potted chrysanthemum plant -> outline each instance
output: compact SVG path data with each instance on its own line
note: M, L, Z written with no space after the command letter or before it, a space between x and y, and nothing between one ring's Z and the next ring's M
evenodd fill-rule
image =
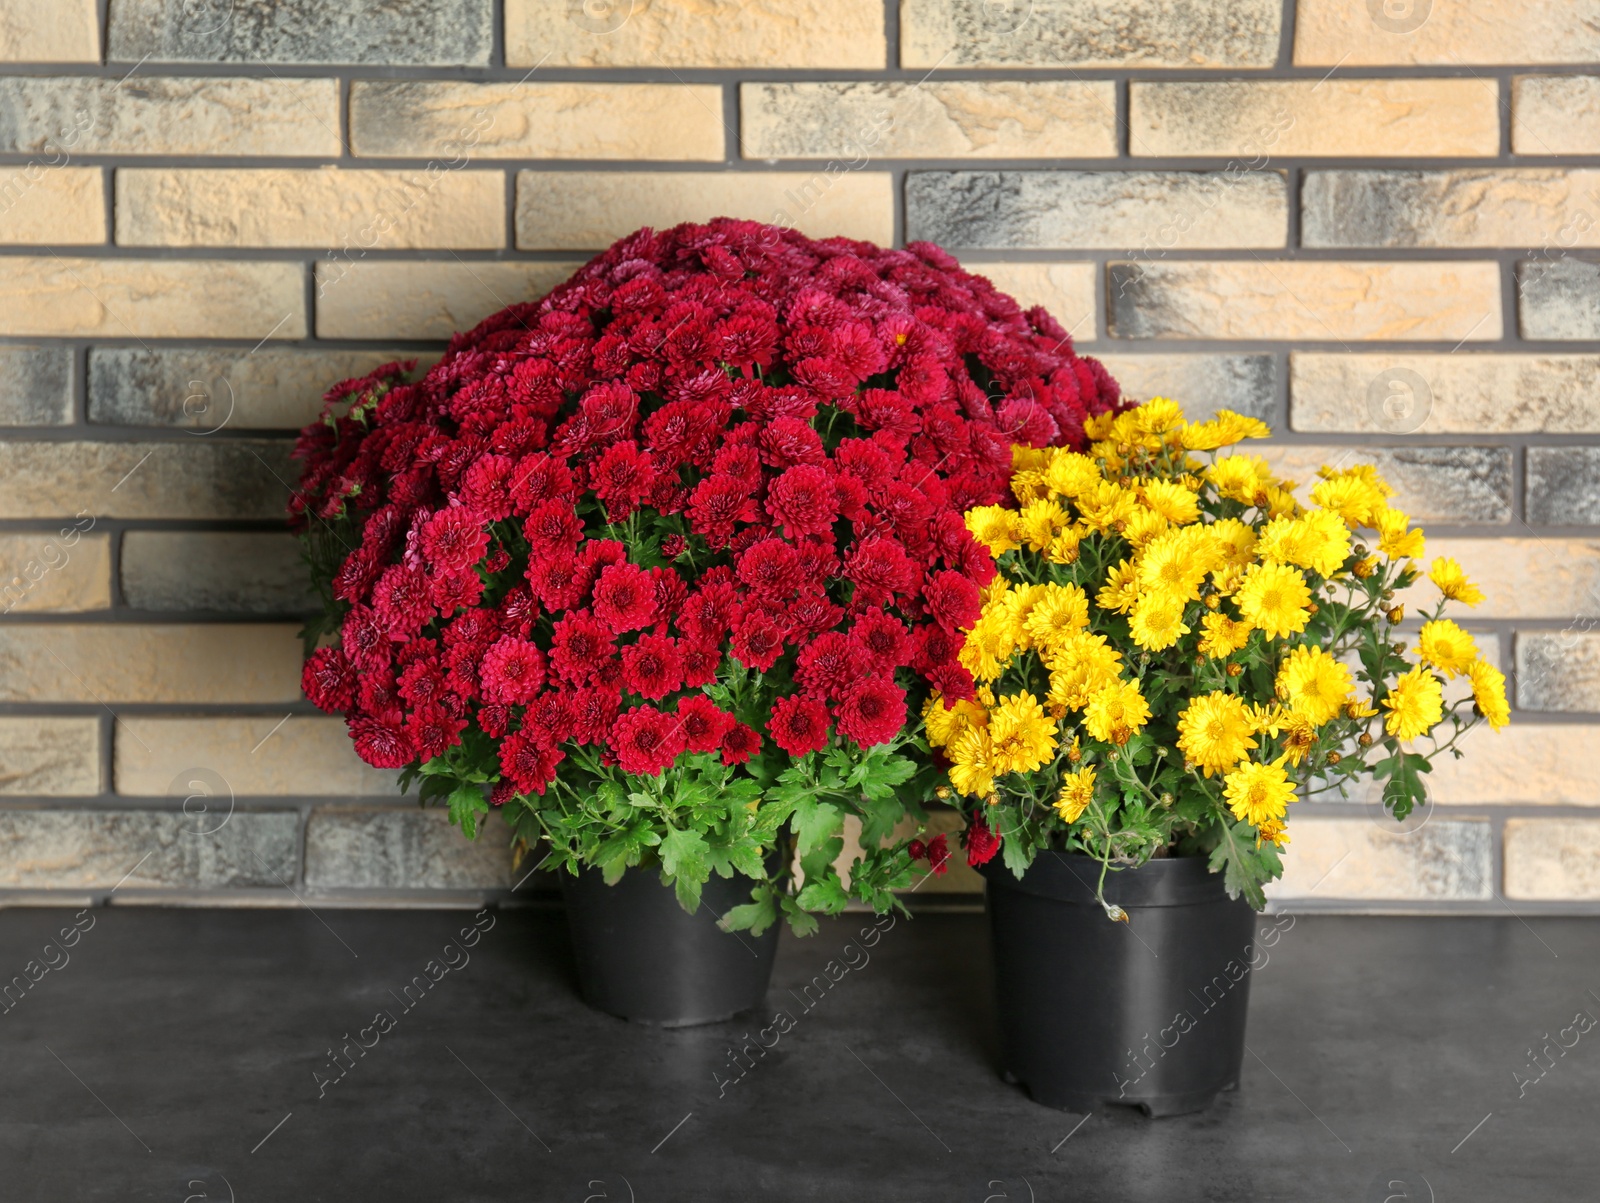
M1478 721L1499 728L1509 720L1503 677L1444 610L1452 600L1474 605L1481 597L1453 560L1435 560L1430 575L1438 591L1415 638L1400 638L1401 592L1419 580L1425 538L1390 501L1394 491L1367 465L1321 469L1304 502L1256 456L1215 452L1269 432L1264 423L1224 411L1208 422L1186 422L1177 404L1162 399L1089 419L1087 450L1017 448L1013 506L974 507L966 521L1000 563L959 657L978 682L973 698L932 697L923 712L927 739L948 761L947 787L967 817L966 846L987 877L1006 1067L1040 1102L1081 1111L1114 1100L1160 1115L1196 1109L1238 1081L1255 925L1266 883L1279 876L1293 802L1373 777L1389 810L1402 820L1424 799L1424 774Z
M801 934L854 901L884 912L914 876L907 817L920 818L907 714L931 693L970 694L973 682L959 655L994 564L963 523L963 510L1004 499L1013 445L1081 444L1083 420L1117 403L1115 386L1042 310L1026 312L931 245L894 250L725 219L629 236L539 302L513 306L458 337L420 380L396 364L336 388L298 446L306 474L292 505L326 606L303 677L312 702L345 715L356 750L369 764L397 770L473 837L491 811L503 815L517 850L560 874L585 997L601 1008L636 1019L677 1023L714 1019L758 1004L766 989L780 916ZM842 859L847 818L860 850Z

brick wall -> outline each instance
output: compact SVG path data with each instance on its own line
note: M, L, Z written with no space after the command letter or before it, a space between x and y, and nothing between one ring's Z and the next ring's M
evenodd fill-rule
M296 617L306 602L294 544L280 529L290 433L313 414L325 384L404 352L427 357L452 330L547 289L587 255L637 226L733 214L888 242L933 238L1029 303L1045 302L1137 397L1166 391L1200 412L1223 405L1268 418L1283 434L1271 454L1302 477L1324 459L1376 461L1430 530L1430 553L1456 554L1490 594L1470 625L1514 678L1517 715L1506 733L1472 738L1471 760L1439 766L1427 820L1401 833L1357 803L1300 803L1280 902L1295 908L1593 910L1600 902L1600 634L1600 399L1600 0L889 0L399 0L377 7L349 0L0 0L0 856L0 899L241 902L464 900L513 883L502 848L468 844L352 757L339 725L299 698Z

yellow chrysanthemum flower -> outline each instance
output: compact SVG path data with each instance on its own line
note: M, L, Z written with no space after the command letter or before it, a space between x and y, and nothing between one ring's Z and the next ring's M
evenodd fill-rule
M1260 456L1232 455L1217 458L1206 470L1205 475L1223 497L1247 505L1265 504L1267 485L1274 483L1267 461Z
M1145 505L1175 525L1186 525L1199 521L1198 497L1196 493L1174 481L1157 479L1144 482L1139 491Z
M1337 717L1352 692L1353 682L1349 669L1318 646L1293 648L1280 666L1275 683L1276 694L1285 701L1291 711L1302 715L1319 726Z
M1148 651L1160 651L1172 646L1181 636L1189 633L1191 628L1183 623L1183 601L1162 592L1150 592L1141 596L1131 612L1129 627L1131 637L1136 644Z
M1060 532L1046 553L1050 562L1058 564L1070 564L1077 561L1080 544L1085 532L1074 525Z
M931 747L946 747L969 728L987 726L989 714L982 707L963 699L957 699L950 708L945 708L943 696L936 692L930 698L923 708L922 715L925 732Z
M1084 712L1084 725L1091 735L1099 740L1120 745L1144 728L1150 717L1149 707L1136 682L1120 680L1109 681L1093 694Z
M1013 495L1020 505L1026 506L1030 502L1049 497L1050 491L1043 472L1039 470L1015 471L1010 480L1010 485Z
M986 608L967 636L958 657L959 662L979 681L993 681L1016 649L1016 632L1012 615L1002 606L996 609Z
M1268 522L1259 533L1258 552L1264 560L1288 563L1314 571L1324 577L1330 577L1340 570L1350 553L1350 532L1339 515L1325 510L1314 510L1295 517L1277 517Z
M1323 509L1335 513L1349 526L1372 526L1375 514L1385 506L1385 494L1369 481L1357 476L1339 476L1322 480L1311 489L1311 497L1314 503Z
M1389 712L1384 721L1385 732L1403 741L1412 740L1431 730L1442 718L1442 686L1439 679L1419 665L1401 675L1380 703Z
M1474 607L1483 601L1484 595L1466 576L1458 562L1454 558L1440 557L1434 560L1428 576L1444 597Z
M1505 692L1505 677L1496 667L1480 659L1473 662L1467 669L1467 675L1472 687L1475 704L1493 729L1498 730L1510 722L1510 711Z
M1121 532L1123 537L1136 548L1141 548L1170 530L1171 526L1164 516L1142 505L1135 507L1132 516L1125 522Z
M1241 649L1248 641L1252 628L1248 621L1234 618L1219 611L1207 613L1202 617L1201 626L1204 633L1197 646L1201 654L1216 659L1222 659Z
M1139 586L1141 590L1180 602L1197 599L1206 574L1216 564L1218 554L1214 540L1202 527L1172 529L1142 548L1136 560Z
M1042 595L1035 601L1025 622L1034 646L1042 650L1053 649L1064 636L1074 630L1087 627L1089 620L1089 600L1083 589L1076 585L1059 585L1051 583L1042 586Z
M1265 820L1257 829L1257 848L1264 841L1273 843L1280 850L1290 843L1290 838L1286 831L1286 825L1280 820Z
M1057 500L1046 497L1041 499L1028 501L1021 510L1018 521L1019 534L1024 544L1036 551L1044 551L1051 546L1059 532L1071 525L1072 518Z
M1449 618L1426 622L1419 633L1417 649L1420 660L1439 670L1447 680L1466 672L1471 663L1477 659L1478 652L1473 638Z
M1229 770L1257 746L1251 736L1253 725L1244 702L1234 695L1219 691L1191 699L1178 720L1178 746L1189 762L1200 768L1207 777Z
M1005 597L1003 611L1008 620L1008 632L1017 649L1025 650L1033 647L1027 624L1034 607L1045 594L1045 585L1019 584L1010 590Z
M1106 582L1096 595L1096 604L1102 608L1125 614L1132 610L1139 596L1138 569L1132 561L1124 560L1108 572Z
M1357 463L1341 467L1323 466L1317 469L1317 475L1324 480L1333 480L1352 478L1359 480L1378 492L1384 499L1393 496L1395 491L1370 463Z
M1093 531L1104 532L1116 530L1120 524L1125 524L1133 516L1137 503L1136 494L1111 481L1102 481L1081 494L1075 499L1084 525Z
M962 733L947 749L947 755L951 763L949 771L950 782L962 794L970 796L985 796L993 789L994 771L992 760L993 751L988 729L983 727L973 727Z
M1310 617L1307 607L1312 596L1299 569L1284 564L1255 564L1247 570L1235 596L1235 601L1242 616L1271 640L1303 631Z
M1254 562L1256 557L1257 533L1251 525L1234 518L1217 520L1207 528L1212 537L1212 543L1223 563L1242 567Z
M1017 513L1013 510L996 505L976 507L965 513L965 524L975 540L997 557L1020 546L1020 531Z
M1050 759L1056 748L1056 723L1045 712L1037 699L1031 694L1024 692L1003 699L991 714L988 729L992 751L993 772L997 776L1013 772L1024 773L1034 772Z
M1178 404L1165 397L1153 397L1131 411L1139 431L1151 435L1160 435L1180 427L1184 421L1183 410Z
M1379 550L1392 559L1419 558L1424 554L1425 546L1424 533L1419 529L1409 529L1409 518L1403 511L1386 506L1375 515L1374 524L1380 536Z
M1082 816L1092 801L1095 787L1096 771L1092 766L1086 766L1064 775L1055 806L1056 811L1066 823L1074 823Z
M1059 637L1055 645L1044 654L1045 664L1051 675L1050 703L1081 711L1102 687L1118 678L1121 666L1121 654L1110 645L1106 637L1083 630L1077 630Z
M1215 451L1226 444L1225 433L1220 425L1214 422L1193 422L1185 425L1178 433L1179 443L1186 451Z
M1259 830L1280 823L1286 812L1287 805L1296 799L1295 789L1281 765L1244 762L1224 777L1224 796L1235 818L1246 821Z
M1274 733L1279 738L1283 757L1295 766L1299 766L1315 744L1317 737L1315 726L1310 719L1303 714L1295 712L1286 712Z
M1060 451L1053 458L1045 474L1046 482L1053 492L1064 498L1073 499L1101 483L1103 477L1095 460L1079 452Z
M1011 448L1012 466L1013 473L1033 471L1045 471L1054 459L1055 448L1038 448L1023 444L1013 444Z
M1220 409L1214 420L1222 431L1225 445L1239 442L1248 439L1268 438L1271 434L1270 426L1259 419L1243 415L1227 409Z

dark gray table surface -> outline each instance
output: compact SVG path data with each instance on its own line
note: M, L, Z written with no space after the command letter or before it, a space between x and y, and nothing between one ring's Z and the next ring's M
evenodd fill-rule
M461 911L217 910L108 907L67 951L53 947L73 911L0 911L0 980L39 975L0 1018L0 1199L76 1201L359 1200L688 1201L1310 1200L1349 1203L1600 1199L1600 1034L1573 1025L1577 1013L1600 1014L1600 919L1299 916L1254 974L1243 1087L1203 1114L1153 1121L1118 1107L1083 1117L1039 1107L997 1076L986 932L981 914L925 912L900 922L806 1011L792 993L840 953L866 919L848 915L806 942L783 936L769 1007L791 1011L795 1024L729 1088L730 1052L761 1020L661 1032L588 1011L575 996L563 916L557 908L504 909L470 949L451 949L473 916Z

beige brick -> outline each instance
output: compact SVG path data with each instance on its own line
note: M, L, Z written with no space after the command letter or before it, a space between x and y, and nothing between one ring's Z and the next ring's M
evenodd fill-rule
M98 168L48 167L36 162L10 169L0 168L0 245L72 245L103 244L106 240L105 208L101 173Z
M1325 465L1338 468L1370 463L1397 492L1391 502L1408 513L1414 521L1459 524L1508 524L1512 517L1512 453L1506 448L1489 446L1403 447L1386 448L1362 445L1322 446L1305 444L1272 443L1247 445L1245 452L1263 454L1278 475L1298 482L1301 501L1310 505L1309 490L1317 481L1316 469Z
M0 717L0 795L45 797L92 796L101 791L99 720L93 717Z
M470 329L487 316L510 305L537 300L566 279L582 264L575 262L422 262L333 260L316 264L316 327L319 338L378 339L445 339L455 332Z
M467 840L440 809L422 811L413 806L404 809L367 807L322 807L313 812L306 829L306 883L314 889L365 888L392 889L505 889L513 884L507 832L503 824L492 819L484 824L476 840Z
M1600 75L1528 75L1514 77L1512 84L1512 115L1511 146L1513 153L1526 155L1579 154L1600 153Z
M318 609L298 539L287 533L257 533L178 531L130 531L123 536L120 560L122 594L129 608L158 611L220 611L232 613L277 614L304 613Z
M0 613L75 612L106 609L111 605L110 582L110 536L103 534L85 535L68 520L58 530L29 533L0 534Z
M1011 296L1023 307L1043 306L1069 333L1081 338L1092 338L1094 334L1097 294L1097 268L1093 263L1041 263L964 261L962 265L968 271L987 278L1002 292Z
M49 4L40 4L32 0L0 0L0 62L67 62L96 63L100 60L98 10L94 0L56 0Z
M1449 754L1436 758L1428 779L1430 794L1437 804L1472 806L1518 804L1600 806L1600 789L1592 770L1593 750L1600 745L1600 727L1580 724L1543 724L1522 722L1520 718L1498 732L1481 724L1463 737L1458 745L1465 755L1459 761ZM1417 749L1426 751L1427 741L1421 741Z
M115 792L132 796L173 795L173 783L186 769L199 768L218 774L235 796L392 796L399 793L395 771L373 769L357 758L342 718L298 715L286 719L282 715L241 718L125 718L115 727Z
M1423 563L1430 565L1436 557L1454 557L1485 595L1485 600L1470 612L1474 618L1540 618L1564 620L1600 617L1600 539L1429 537ZM1437 601L1438 591L1424 578L1401 596L1411 612Z
M836 171L753 173L518 172L515 236L519 249L598 250L645 225L662 229L684 222L703 222L718 216L752 219L795 228L812 237L844 236L889 245L893 240L893 188L890 174L840 168Z
M1313 156L1389 157L1495 155L1499 149L1498 95L1494 83L1471 79L1404 80L1340 80L1132 83L1130 90L1130 152L1136 156L1247 156L1252 162L1261 157Z
M301 647L293 624L138 625L0 625L0 701L67 701L109 705L125 702L226 703L283 703L300 699Z
M1176 5L1167 0L1000 0L901 0L901 66L910 68L959 67L1272 67L1276 62L1282 6L1275 0L1200 0Z
M1503 834L1504 893L1507 898L1534 901L1586 901L1600 899L1600 821L1580 819L1508 819Z
M758 5L732 0L626 0L618 3L580 7L569 0L505 0L505 52L508 66L595 67L721 67L882 69L886 60L886 43L881 6L856 0L770 0Z
M505 245L504 180L499 172L440 169L436 172L320 169L124 169L116 173L116 235L119 245L273 247L496 249Z
M9 256L0 259L0 335L130 338L208 337L256 340L304 338L306 334L303 267L296 263L67 258L55 256Z
M242 79L137 75L131 79L42 76L0 78L0 111L7 115L0 127L0 151L18 153L73 154L135 155L334 156L340 154L338 81L334 79Z
M1111 328L1116 337L1341 340L1492 340L1501 337L1500 268L1493 262L1287 262L1137 262L1108 264Z
M1600 246L1600 225L1592 215L1600 209L1600 170L1527 168L1424 171L1351 170L1308 172L1302 187L1302 244L1313 247L1543 247L1547 255L1560 255L1566 248Z
M746 83L741 86L741 135L743 156L754 159L801 159L1111 157L1117 154L1114 84L1109 81L947 81L914 83L912 82Z
M1582 62L1600 57L1600 3L1595 0L1497 0L1493 3L1450 3L1422 0L1398 5L1378 5L1365 0L1298 0L1293 58L1296 65L1336 66L1431 64L1439 65Z
M181 443L87 442L0 442L0 518L53 518L75 514L78 530L91 531L89 523L105 518L282 520L297 467L290 466L288 441L197 439L191 436Z
M1190 420L1209 420L1220 408L1270 421L1275 414L1277 370L1274 357L1269 354L1102 354L1097 347L1093 353L1119 383L1123 397L1142 401L1159 395L1179 402Z
M1376 820L1364 817L1334 818L1301 813L1290 813L1289 828L1291 842L1283 858L1284 878L1267 888L1268 897L1277 903L1302 899L1438 902L1489 899L1492 895L1492 832L1487 821L1442 819L1436 815L1414 830L1380 826Z
M1600 433L1600 355L1495 354L1458 352L1453 354L1399 353L1380 355L1296 351L1290 356L1291 424L1295 430L1349 433ZM1399 398L1399 411L1388 404L1389 397Z
M400 157L441 156L447 165L461 159L534 158L722 161L726 149L720 85L561 83L484 84L452 81L375 80L354 82L350 93L351 150L358 156Z

